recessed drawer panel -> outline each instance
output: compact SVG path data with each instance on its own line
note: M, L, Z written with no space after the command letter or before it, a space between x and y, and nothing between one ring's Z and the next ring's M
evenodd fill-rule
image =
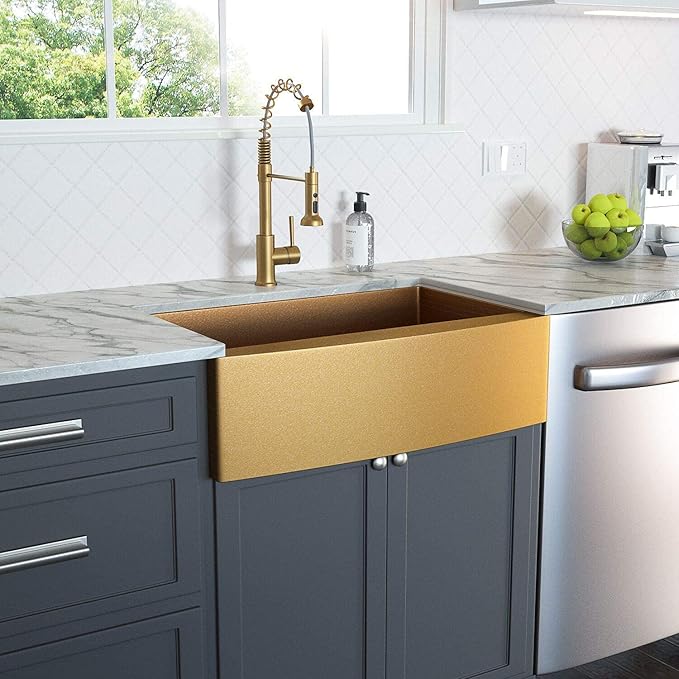
M49 611L66 608L71 618L75 619L199 591L200 547L196 463L185 461L67 481L0 493L0 636L55 623ZM24 616L38 616L28 623ZM64 611L59 611L61 622Z
M135 384L18 400L0 404L0 472L55 465L118 454L191 443L196 440L196 384L193 378Z
M199 611L192 610L69 639L5 655L0 658L0 675L5 679L200 679L204 676L201 652L201 621Z

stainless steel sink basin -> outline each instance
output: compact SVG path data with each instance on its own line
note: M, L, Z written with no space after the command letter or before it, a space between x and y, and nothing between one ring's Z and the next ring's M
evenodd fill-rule
M313 468L413 451L531 425L545 420L549 318L514 311L497 305L425 287L413 287L158 314L160 318L226 343L227 356L210 361L210 420L213 475L219 482Z

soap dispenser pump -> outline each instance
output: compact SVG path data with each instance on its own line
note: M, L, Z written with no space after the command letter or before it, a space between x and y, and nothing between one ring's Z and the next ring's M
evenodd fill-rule
M367 204L364 197L371 195L366 192L357 192L354 204L354 212L348 216L344 231L344 253L347 270L359 272L372 271L374 264L374 219L367 211Z

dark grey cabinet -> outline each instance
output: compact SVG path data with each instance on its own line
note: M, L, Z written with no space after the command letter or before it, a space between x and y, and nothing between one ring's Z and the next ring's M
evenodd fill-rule
M218 551L219 629L221 676L257 679L305 677L385 679L461 679L474 676L502 679L532 676L539 465L539 431L538 427L410 454L407 464L398 467L391 459L385 469L368 462L216 486Z
M59 677L110 679L211 679L216 677L213 493L208 461L205 364L193 363L11 386L0 389L0 431L4 442L0 450L0 678L35 679Z

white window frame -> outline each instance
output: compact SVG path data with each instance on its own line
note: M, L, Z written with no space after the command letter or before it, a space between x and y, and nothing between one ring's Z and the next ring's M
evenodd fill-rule
M24 143L34 141L92 141L187 138L226 138L257 137L260 124L256 116L227 116L226 81L226 50L221 48L226 42L226 0L218 0L219 15L221 115L212 117L176 118L115 118L115 80L113 50L113 0L104 0L104 10L108 117L99 119L0 120L0 143ZM411 0L410 108L412 113L384 115L324 115L315 117L315 131L319 136L353 134L420 133L438 133L462 130L458 124L447 122L445 107L445 61L447 0ZM306 136L306 119L302 116L279 116L276 120L276 136ZM325 80L327 69L324 57L323 74ZM327 109L327 98L321 106Z

